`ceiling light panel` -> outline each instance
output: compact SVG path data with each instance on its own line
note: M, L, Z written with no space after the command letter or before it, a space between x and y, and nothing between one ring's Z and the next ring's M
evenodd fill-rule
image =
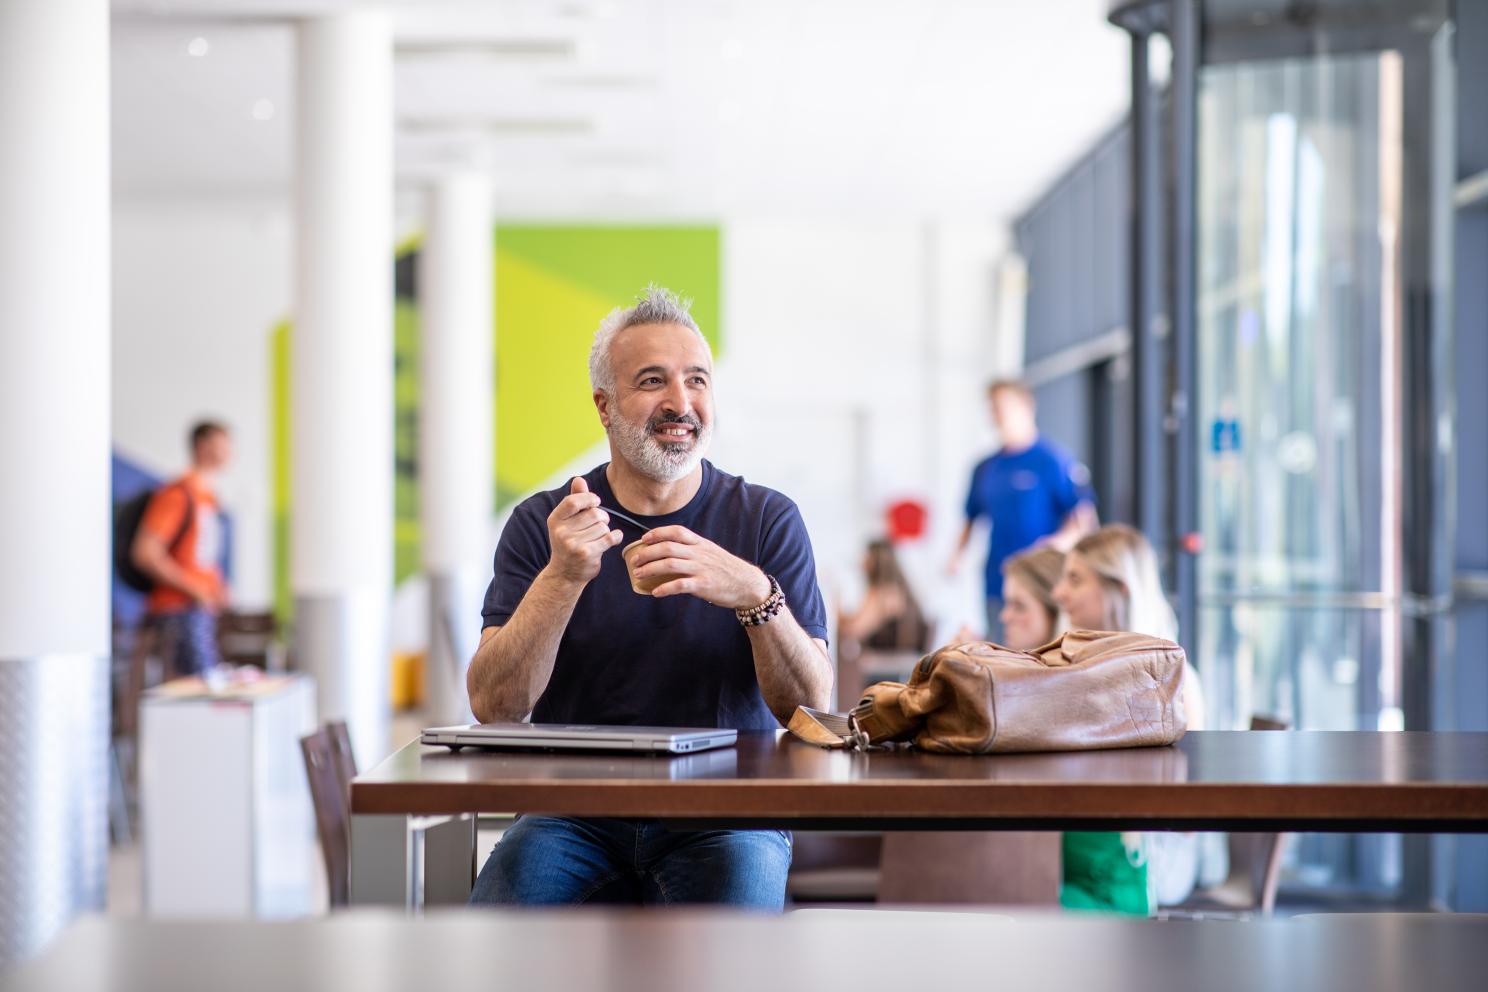
M537 117L472 117L451 116L447 117L403 117L398 119L397 126L400 131L415 133L450 132L471 132L510 137L546 137L587 135L595 132L594 122L585 118Z
M503 60L570 60L578 57L580 42L572 38L540 38L496 37L486 38L451 37L398 41L395 46L395 56L401 60L455 57L484 58Z

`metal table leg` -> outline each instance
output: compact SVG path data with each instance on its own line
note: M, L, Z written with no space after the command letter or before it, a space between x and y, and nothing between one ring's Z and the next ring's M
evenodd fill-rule
M464 905L468 901L475 877L476 835L476 817L467 813L427 825L418 835L422 840L423 892L422 905Z
M414 908L416 888L413 870L410 818L402 815L363 814L351 816L349 901L352 906L367 905L397 906L411 912Z
M351 816L350 904L396 906L414 914L425 905L463 905L469 898L475 874L476 816L469 814L433 817L367 814Z

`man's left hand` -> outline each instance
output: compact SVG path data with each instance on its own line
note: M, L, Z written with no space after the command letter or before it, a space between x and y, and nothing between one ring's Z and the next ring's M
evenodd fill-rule
M690 594L715 605L735 609L747 609L760 605L770 596L770 581L758 567L733 555L682 526L673 525L654 529L643 536L643 546L633 554L634 575L639 579L658 576L679 576L656 587L651 594L656 597Z

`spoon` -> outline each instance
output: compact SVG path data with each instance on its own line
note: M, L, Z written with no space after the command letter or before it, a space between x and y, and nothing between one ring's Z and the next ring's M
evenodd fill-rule
M602 504L599 508L612 517L617 517L622 520L627 522L639 529L644 533L650 531L652 527L644 524L625 513Z

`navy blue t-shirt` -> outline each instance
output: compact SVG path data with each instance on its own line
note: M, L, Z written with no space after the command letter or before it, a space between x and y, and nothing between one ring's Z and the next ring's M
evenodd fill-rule
M986 596L1002 597L1002 563L1009 557L1032 546L1036 541L1057 531L1067 517L1080 503L1093 501L1087 469L1064 450L1040 438L1029 447L1015 453L1000 451L982 461L974 470L965 509L969 522L983 516L991 521L990 547L985 572Z
M532 712L532 722L713 727L772 731L780 726L760 695L749 638L732 611L687 594L658 599L633 592L620 549L641 536L632 525L612 516L611 527L625 534L623 543L604 554L599 574L585 587L560 642L551 679ZM601 465L584 476L591 493L652 528L679 524L777 578L793 616L810 637L826 639L825 615L809 538L796 505L782 494L720 471L704 459L700 489L683 509L661 516L642 516L617 503ZM566 486L530 497L515 509L500 538L482 616L486 627L506 624L551 553L546 518L570 490Z

